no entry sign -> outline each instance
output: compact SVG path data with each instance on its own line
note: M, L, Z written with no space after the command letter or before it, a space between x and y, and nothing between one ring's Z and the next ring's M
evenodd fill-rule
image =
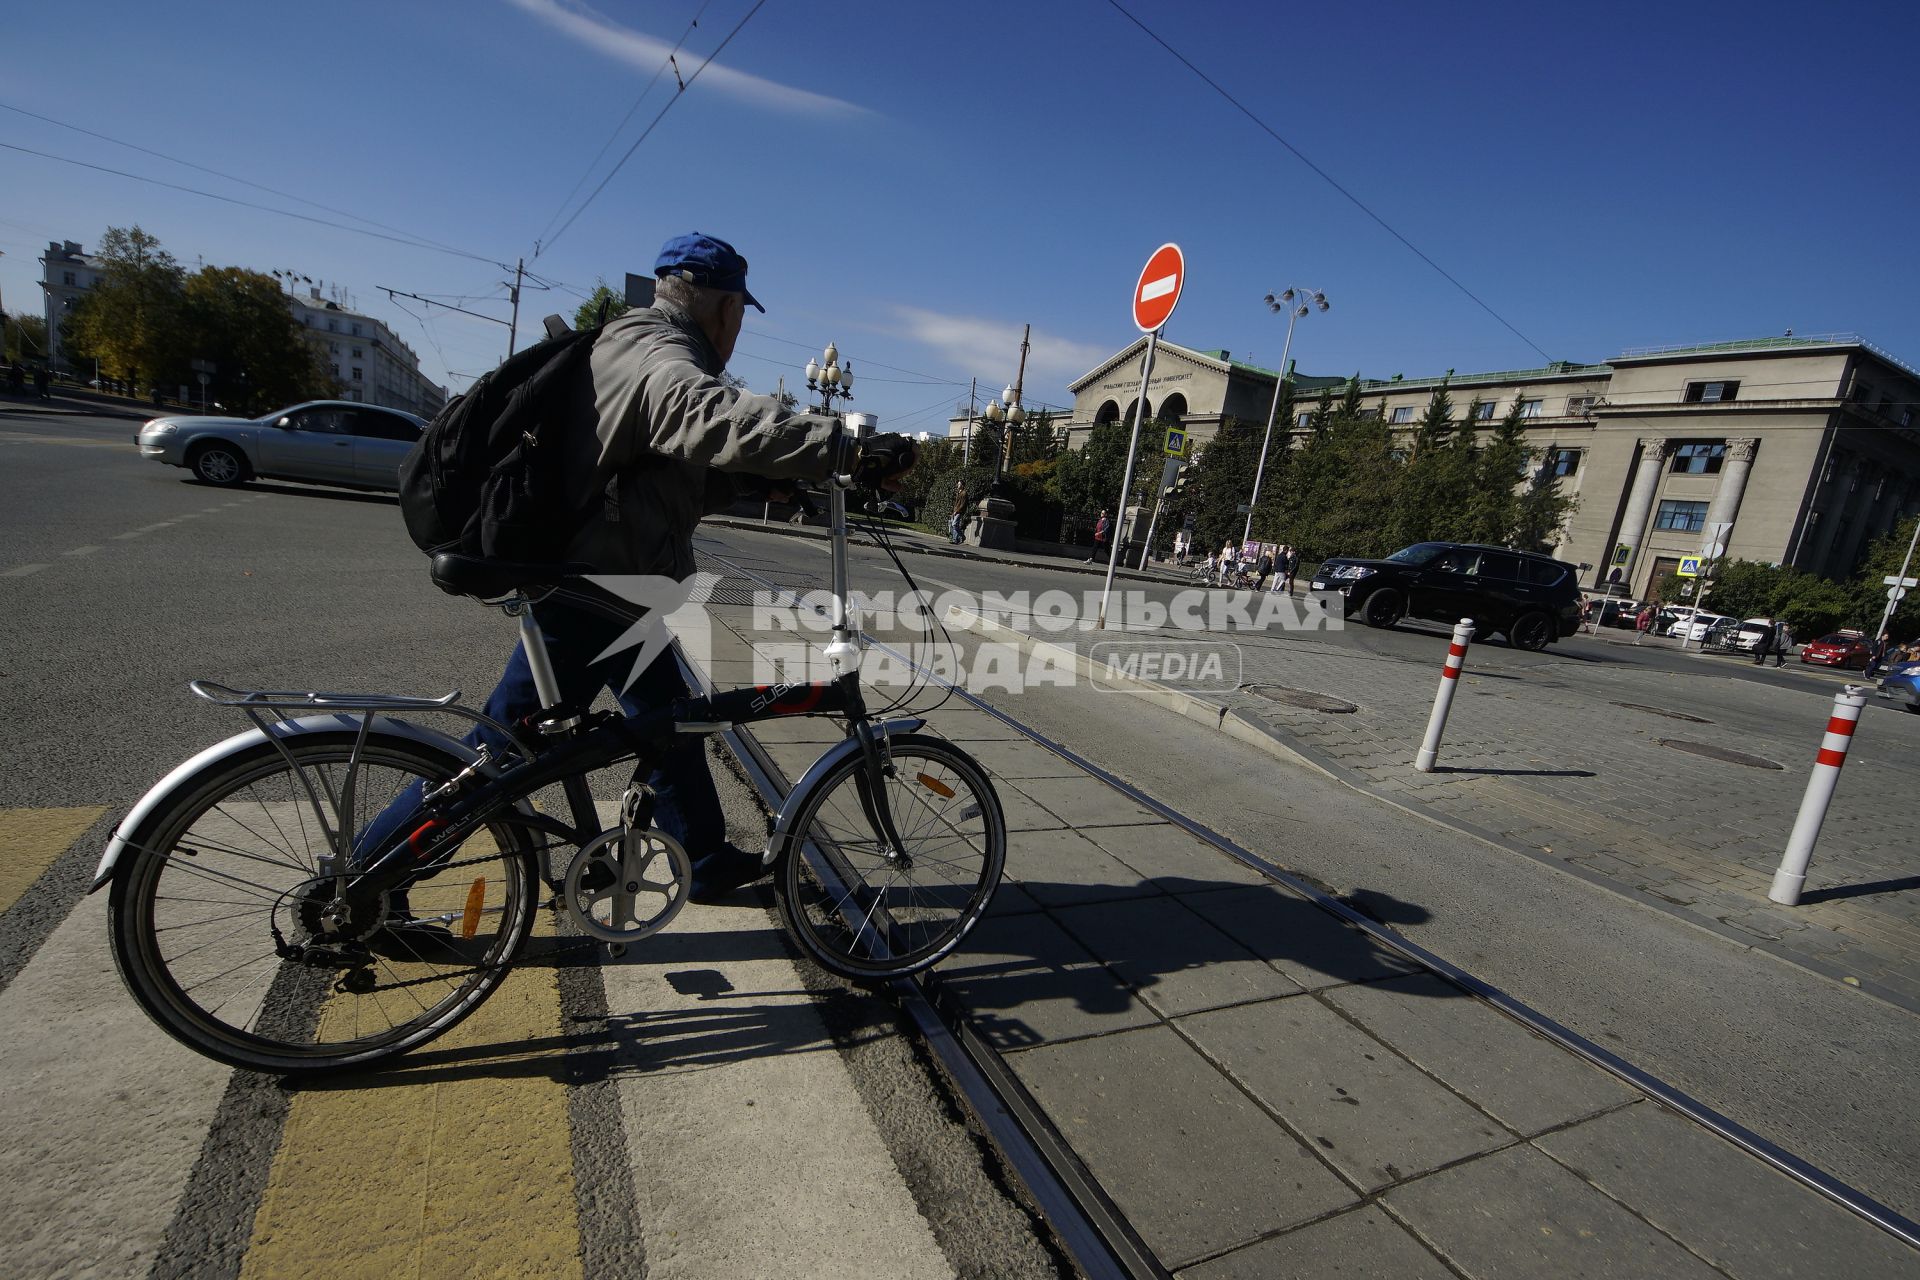
M1137 282L1132 304L1133 320L1142 332L1153 332L1163 326L1179 300L1184 278L1184 259L1178 244L1168 243L1157 249L1144 266Z

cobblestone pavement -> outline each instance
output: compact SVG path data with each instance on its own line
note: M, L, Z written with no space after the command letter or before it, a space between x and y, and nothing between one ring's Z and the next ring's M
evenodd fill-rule
M1816 850L1801 905L1788 909L1767 901L1767 890L1793 824L1831 703L1831 697L1727 677L1705 658L1697 671L1675 673L1607 662L1604 642L1578 637L1551 650L1545 663L1494 641L1471 647L1435 772L1421 775L1412 766L1439 679L1445 640L1436 627L1431 661L1416 661L1295 634L1237 633L1243 657L1242 688L1211 698L1375 793L1561 864L1745 941L1920 1010L1920 856L1907 797L1920 760L1920 721L1870 699ZM1333 713L1292 706L1267 695L1276 690L1303 690L1352 703L1353 712ZM1740 764L1692 753L1679 743L1726 749L1758 760Z

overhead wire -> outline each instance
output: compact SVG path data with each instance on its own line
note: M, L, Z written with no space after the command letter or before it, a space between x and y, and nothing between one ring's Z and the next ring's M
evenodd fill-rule
M589 207L649 136L665 116L713 61L765 4L767 0L755 0L754 4L720 43L681 85L615 165L550 238L536 249L536 259L562 237L583 212Z
M231 174L7 103L0 101L0 109L12 112L213 176L306 205L404 237L413 242L447 251L460 252L456 247L341 209L289 192L284 191Z
M1330 186L1397 240L1495 320L1545 359L1551 361L1553 357L1371 208L1356 195L1309 158L1297 147L1136 16L1117 0L1107 0L1111 6L1261 130L1269 135Z
M560 203L535 241L537 258L542 240L584 185L596 167L648 96L694 29L711 0L702 0L687 27L628 110L584 169L581 176Z
M512 267L487 256L439 244L335 222L325 219L185 186L167 181L1 141L0 148L158 186L214 200L416 248L492 264L510 272Z

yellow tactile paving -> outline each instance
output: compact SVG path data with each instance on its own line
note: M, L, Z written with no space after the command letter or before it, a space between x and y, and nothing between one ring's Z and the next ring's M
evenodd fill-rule
M494 994L458 1028L419 1051L426 1061L401 1059L387 1071L353 1079L352 1087L307 1089L294 1095L241 1274L248 1279L326 1275L337 1278L578 1277L581 1271L566 1086L562 1082L561 1007L554 969L537 963L516 968ZM553 932L551 914L543 909L536 920L534 947Z
M57 857L67 850L106 811L102 805L77 807L0 809L0 912L12 906Z

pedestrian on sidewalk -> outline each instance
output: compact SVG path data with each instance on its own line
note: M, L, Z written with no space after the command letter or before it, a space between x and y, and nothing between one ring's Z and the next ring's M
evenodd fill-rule
M1642 606L1635 619L1636 638L1634 643L1638 645L1643 641L1652 628L1654 620L1654 609L1650 603Z
M965 488L964 480L956 478L954 490L954 503L948 524L948 536L951 544L960 544L964 539L964 527L969 496Z
M1787 623L1783 619L1775 621L1773 633L1773 652L1776 668L1783 667L1785 654L1791 652L1793 645L1792 633Z
M49 372L44 365L37 368L34 373L34 389L37 397L43 399L50 399L49 380Z
M1274 570L1274 557L1272 553L1263 551L1255 567L1255 574L1254 589L1259 590L1264 586L1268 577Z
M1753 665L1763 666L1767 656L1774 652L1778 639L1779 625L1773 617L1769 616L1764 621L1764 628L1755 645Z
M1301 553L1299 549L1288 544L1283 546L1284 564L1284 582L1283 589L1285 593L1291 595L1296 590L1295 577L1301 558Z
M1096 522L1094 533L1094 553L1084 562L1090 564L1105 557L1107 545L1111 532L1109 513L1106 509L1102 509Z

